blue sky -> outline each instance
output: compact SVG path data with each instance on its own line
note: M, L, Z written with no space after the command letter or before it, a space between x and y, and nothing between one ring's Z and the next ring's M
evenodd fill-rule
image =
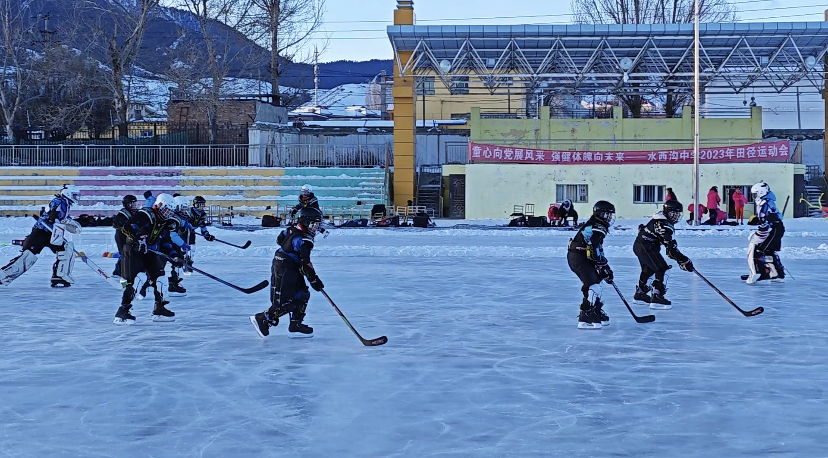
M396 6L396 0L327 0L325 23L315 42L321 47L326 46L320 57L320 61L387 59L392 58L392 51L385 34L385 27L392 24L393 11ZM547 23L572 23L569 0L554 0L543 2L531 0L413 0L418 24L428 25L449 24L524 24ZM818 21L823 19L827 3L821 3L816 0L731 0L738 10L740 19L748 22L807 21ZM309 44L309 49L313 49L314 41Z

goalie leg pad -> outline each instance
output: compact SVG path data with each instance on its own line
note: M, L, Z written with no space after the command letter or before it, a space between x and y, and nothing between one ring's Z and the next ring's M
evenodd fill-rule
M750 243L747 255L747 257L749 268L749 275L746 281L747 284L754 284L758 281L761 276L757 269L756 256L756 243Z
M54 268L53 277L56 279L63 280L70 284L74 284L75 281L71 275L75 261L75 257L74 246L72 242L66 241L64 245L64 250L56 252L57 259Z
M0 270L0 284L7 285L27 271L37 262L37 256L28 250L24 250L22 254L15 258Z

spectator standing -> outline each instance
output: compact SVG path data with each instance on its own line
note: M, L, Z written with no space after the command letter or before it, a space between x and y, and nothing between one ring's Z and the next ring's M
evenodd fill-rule
M666 190L667 196L666 194L665 202L670 201L678 201L678 200L673 190L673 189L668 187Z
M710 188L707 197L707 207L710 219L715 222L718 218L717 219L717 214L719 210L719 204L721 203L721 199L718 193L717 185Z
M739 225L743 225L744 209L746 202L747 204L747 199L740 188L736 188L734 192L732 197L735 213L735 217Z

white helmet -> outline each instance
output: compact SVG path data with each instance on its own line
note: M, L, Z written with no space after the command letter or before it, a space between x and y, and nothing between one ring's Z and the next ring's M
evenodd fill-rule
M301 194L306 196L310 194L311 192L311 186L308 184L306 184L301 187Z
M60 191L60 195L69 200L71 204L76 204L79 202L80 194L80 190L77 186L73 185L64 185L63 189Z
M163 193L158 195L153 206L153 208L157 210L158 214L165 220L171 218L175 212L176 204L175 198L169 194Z
M189 197L180 195L176 197L175 196L176 210L181 213L185 213L189 210L190 202Z
M763 181L761 181L752 186L751 191L757 204L770 192L770 187Z

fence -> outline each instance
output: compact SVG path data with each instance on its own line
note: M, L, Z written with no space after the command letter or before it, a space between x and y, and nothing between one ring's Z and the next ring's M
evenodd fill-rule
M248 145L201 145L195 146L181 145L9 145L0 147L0 166L75 167L170 167L193 166L248 166Z
M386 154L391 151L391 147L388 143L377 144L355 145L319 144L289 144L281 143L277 144L262 145L265 149L264 165L282 167L314 167L337 166L370 167L383 167L387 165L393 165L393 158L391 154ZM386 157L392 164L386 164Z
M262 165L272 167L301 167L305 166L324 167L360 167L385 166L390 152L390 144L353 146L293 144L259 145L235 145L0 145L0 166L73 167L182 167L192 166L213 167L238 167L251 165L250 152L266 151L266 161L252 161L253 166Z

